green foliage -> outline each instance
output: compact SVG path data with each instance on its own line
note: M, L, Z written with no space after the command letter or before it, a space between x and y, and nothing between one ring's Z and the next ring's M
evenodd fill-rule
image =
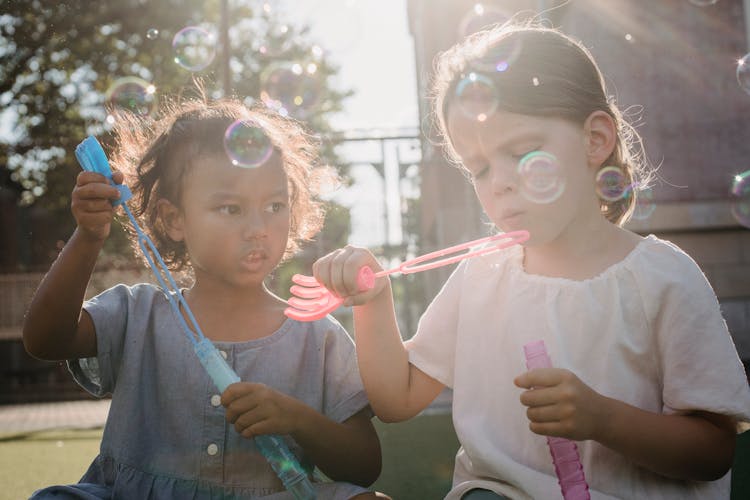
M154 85L156 97L184 95L192 90L195 76L203 80L211 98L232 95L250 104L260 98L262 73L271 65L294 62L305 68L314 63L317 86L315 104L302 116L312 134L326 137L331 131L326 117L342 108L342 101L351 93L330 88L330 77L338 71L309 40L307 28L284 24L273 9L264 9L262 3L249 0L226 1L229 43L228 60L220 44L221 0L105 0L94 2L86 0L4 0L0 6L0 116L10 127L10 134L0 135L0 170L7 170L0 177L0 187L21 186L20 204L40 206L54 222L54 234L47 235L52 241L68 238L74 223L68 209L70 191L79 168L73 153L76 145L88 134L98 135L107 143L105 94L115 80L125 77L138 77ZM212 63L196 74L175 63L171 38L185 26L199 26L216 35L217 53ZM323 141L323 161L336 163L331 142ZM230 73L226 79L222 71L226 60Z

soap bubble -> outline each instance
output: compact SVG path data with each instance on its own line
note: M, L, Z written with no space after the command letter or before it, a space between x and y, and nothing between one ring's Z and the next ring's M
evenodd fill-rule
M153 110L155 103L155 86L152 84L140 78L131 76L117 79L110 86L105 93L105 104L111 111L120 110L124 110L142 116L149 115Z
M541 151L532 151L524 156L519 163L517 169L520 180L520 194L534 203L550 203L558 199L564 191L566 182L563 172L555 156L549 153Z
M267 106L278 111L281 115L302 118L307 116L319 102L322 93L323 85L316 63L277 63L269 66L261 75L261 86L260 97Z
M609 202L614 202L627 196L631 187L627 184L625 175L620 167L614 166L606 166L598 171L596 177L596 190L599 197L603 200Z
M269 159L273 151L273 146L264 129L255 122L251 120L237 120L227 128L223 140L225 150L233 165L249 168L259 167Z
M654 199L653 190L649 187L637 190L637 194L636 203L631 217L636 220L644 220L650 217L656 209L656 205Z
M199 27L191 26L183 29L176 33L173 39L172 44L175 56L174 57L175 62L187 70L195 72L205 69L213 60L216 54L216 43L215 36L204 29Z
M750 52L738 61L736 71L736 77L739 85L746 93L750 94Z
M499 102L494 85L491 79L485 75L480 73L471 72L459 81L456 87L455 92L456 102L462 112L468 117L481 122L486 121L488 117L494 113L498 106Z
M730 191L731 211L736 220L743 226L750 228L750 169L740 174L735 175Z
M159 30L154 28L152 28L147 30L146 36L149 40L153 40L159 37Z
M504 11L494 6L481 3L475 3L472 7L462 18L458 25L458 35L460 39L482 30L486 29L496 24L502 24L509 20L510 16Z

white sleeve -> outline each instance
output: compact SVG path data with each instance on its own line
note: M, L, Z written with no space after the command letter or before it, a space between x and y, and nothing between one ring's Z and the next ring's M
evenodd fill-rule
M664 413L674 413L701 410L732 416L741 420L750 421L750 391L747 378L724 319L715 293L697 264L686 254L680 252L664 266L654 274L669 277L668 281L656 284L644 291L644 305L653 309L654 326L662 373Z
M453 387L454 364L459 309L466 265L466 260L455 269L433 301L429 305L419 321L416 333L413 338L404 343L409 353L409 361L419 369L448 387Z

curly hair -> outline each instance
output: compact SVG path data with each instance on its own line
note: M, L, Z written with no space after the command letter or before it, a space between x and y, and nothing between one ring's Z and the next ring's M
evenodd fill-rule
M262 128L281 160L288 181L290 214L290 227L283 261L298 252L301 243L309 240L321 229L324 218L324 206L319 196L323 181L336 181L335 170L318 164L317 144L298 122L281 116L261 106L249 107L234 99L208 100L202 93L199 97L168 100L162 105L157 118L144 117L122 112L116 114L114 124L115 151L111 158L114 169L122 171L133 192L133 212L143 229L153 241L168 267L174 271L190 269L190 260L185 243L170 239L158 215L157 200L165 199L178 207L182 207L183 178L198 164L197 158L213 155L225 155L223 140L226 129L237 120L247 120ZM143 257L135 233L131 230L131 240L136 253Z
M523 23L512 20L507 23L475 34L438 56L431 91L434 117L447 154L452 161L460 165L460 159L452 145L447 131L446 116L459 82L467 73L474 72L482 74L492 81L498 101L498 108L508 112L533 116L561 118L582 126L591 113L598 110L606 112L613 120L617 128L617 140L613 153L600 167L616 166L623 172L625 185L632 187L628 194L615 201L600 199L601 212L612 222L619 225L626 222L634 210L638 189L644 189L651 183L653 172L647 163L641 137L619 109L614 98L608 95L603 76L588 49L581 43L555 29L544 26L533 20ZM497 65L498 54L513 61L502 71L487 71Z

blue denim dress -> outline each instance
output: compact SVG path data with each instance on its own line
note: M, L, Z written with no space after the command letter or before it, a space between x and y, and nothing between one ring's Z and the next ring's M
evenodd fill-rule
M86 302L83 306L93 319L97 334L97 357L70 361L68 365L76 381L94 396L113 395L99 453L78 485L52 487L36 492L37 498L222 499L247 498L291 499L270 466L256 448L252 439L242 438L226 420L218 392L204 371L162 291L152 285L142 284L131 287L119 284ZM275 333L261 339L244 342L215 342L217 347L242 380L262 383L301 401L337 422L345 420L368 406L357 367L353 340L335 320L329 317L315 322L305 323L287 319ZM350 483L315 482L319 498L346 499L368 490ZM284 435L289 447L313 478L314 466L294 440Z

